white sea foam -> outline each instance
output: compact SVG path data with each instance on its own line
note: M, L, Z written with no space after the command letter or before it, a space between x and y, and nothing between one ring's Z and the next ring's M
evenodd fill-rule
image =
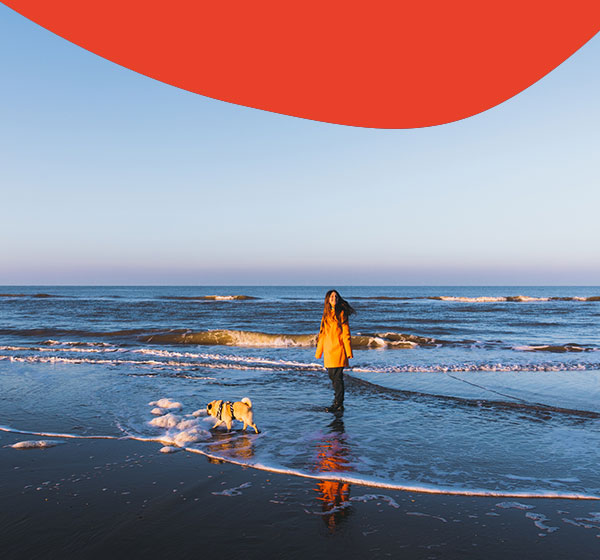
M42 437L53 437L71 439L120 439L116 436L110 435L83 435L64 433L20 430L9 426L0 426L0 431L27 435L32 435Z
M590 512L589 517L579 517L574 520L566 518L562 518L562 521L568 524L585 528L586 529L600 529L600 512Z
M358 373L385 373L389 374L400 373L444 373L453 372L457 373L464 372L549 372L600 370L600 362L579 362L575 363L563 362L528 363L523 364L519 363L512 364L498 362L500 363L468 363L446 364L432 364L427 366L415 365L411 364L399 366L373 367L363 367L359 366L351 367L346 370L349 373L353 372Z
M284 366L298 367L315 366L321 366L317 363L308 363L289 360L276 360L269 358L257 356L243 356L223 354L205 353L180 352L146 348L133 350L133 353L163 357L198 359L213 361L230 362L249 364L257 364Z
M165 409L156 407L151 410L151 414L158 416L163 415L164 415L166 411Z
M482 303L509 302L542 302L549 301L550 298L546 297L532 297L519 295L517 296L511 296L507 297L499 296L484 296L474 297L452 296L440 296L432 299L438 299L442 301L455 302Z
M16 449L36 449L53 447L64 442L52 440L30 440L28 441L24 441L18 442L8 446Z
M6 360L11 362L22 363L79 364L93 364L118 366L122 365L141 366L163 367L184 368L189 367L196 368L200 367L220 370L227 369L261 371L272 372L275 368L247 365L220 363L201 363L174 361L150 360L134 360L116 359L112 360L104 359L78 358L67 358L60 356L20 356L0 355L0 360ZM316 364L311 369L318 370L323 370L322 366ZM215 379L208 377L197 377L200 379Z
M162 416L157 417L150 421L149 420L149 424L156 427L169 429L177 426L181 420L180 417L172 413L169 413Z
M199 427L199 420L194 418L195 419L183 420L177 424L177 429L184 431L185 430L190 430L195 429Z
M251 482L246 482L237 487L226 489L220 492L212 492L213 495L232 496L237 496L242 494L241 490L252 486Z
M169 400L171 399L166 398L162 398L157 401L153 401L147 404L164 409L182 409L183 407L181 403L174 401Z
M173 440L174 444L180 447L184 447L190 444L195 443L199 441L205 437L206 432L202 432L196 429L196 430L181 431L174 436Z
M65 346L67 347L59 346L0 346L0 350L15 351L34 351L48 353L62 353L66 354L71 353L84 353L88 354L99 353L104 353L127 352L128 350L124 348L119 348L101 343L80 343L76 346ZM99 348L95 346L104 346Z
M425 513L419 512L414 512L410 511L412 512L406 512L406 515L412 516L425 517L429 517L440 520L441 521L447 524L447 520L445 518Z
M535 525L539 529L544 530L551 534L553 532L559 529L557 527L548 526L545 522L549 519L545 515L538 513L530 512L526 512L526 517L533 520Z
M160 437L161 441L177 447L182 448L206 438L209 436L209 432L201 428L200 418L184 418L172 413L168 413L162 416L158 416L147 423L156 428L161 428L166 430ZM161 399L150 404L171 405L174 409L176 404L180 406L180 403L174 402L168 399Z
M124 365L141 367L202 368L221 370L260 371L268 372L289 371L291 366L306 371L323 371L323 365L312 362L293 362L265 360L263 366L255 365L245 360L240 360L233 363L203 362L193 362L166 360L137 360L115 359L70 358L55 356L22 356L0 355L0 359L18 363L33 363L92 364L117 366ZM397 366L367 367L360 366L349 367L345 373L424 373L439 372L443 373L454 372L547 372L600 370L600 362L578 362L508 363L467 363L422 365L412 364ZM195 376L190 378L212 380L215 378L203 376ZM276 367L266 367L270 362Z
M177 447L171 446L163 446L159 451L162 453L166 453L166 454L170 453L174 453L179 451L181 450Z
M49 345L60 346L68 346L66 347L75 346L90 346L95 347L93 346L111 347L111 344L103 342L94 341L94 342L70 341L59 341L50 339L43 342L43 344Z
M514 509L527 510L534 509L534 506L517 502L511 501L513 502L503 502L496 504L496 508L497 507L504 509Z
M384 495L380 494L366 494L359 496L354 496L350 498L350 501L357 502L364 502L373 501L373 500L386 502L390 506L397 509L401 506L397 503L394 499L389 496Z

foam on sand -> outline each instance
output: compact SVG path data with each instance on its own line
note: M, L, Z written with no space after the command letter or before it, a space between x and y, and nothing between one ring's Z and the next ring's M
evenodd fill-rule
M535 525L538 529L546 531L549 533L551 533L559 529L556 527L549 526L545 523L549 519L544 515L539 513L527 512L526 517L533 520Z
M163 446L159 451L162 453L168 454L171 453L175 453L179 451L180 450L178 447L170 446Z
M501 502L495 505L498 507L504 509L514 509L527 510L534 509L534 506L512 501L514 502Z
M65 442L50 440L31 440L29 441L24 441L18 442L7 446L16 449L41 449L53 447L61 444Z
M241 490L247 488L251 486L251 482L246 482L237 487L226 489L220 492L212 492L213 495L232 496L237 496L242 494Z
M374 500L385 502L391 507L398 509L400 506L394 499L389 496L384 495L380 494L366 494L361 496L356 496L350 497L350 501L359 502L366 502Z

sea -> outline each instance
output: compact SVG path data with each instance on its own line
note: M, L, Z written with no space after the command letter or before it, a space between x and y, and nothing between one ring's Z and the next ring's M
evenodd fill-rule
M255 286L145 287L0 286L0 428L23 436L22 447L44 447L83 438L139 439L158 452L190 453L209 460L314 479L419 492L509 497L555 497L600 499L600 287L386 287L352 286L259 287ZM354 357L345 372L346 388L345 412L335 415L325 410L334 397L328 375L314 355L325 292L334 287L357 311L350 319ZM230 433L206 413L206 404L214 400L236 401L249 397L259 434L236 421Z

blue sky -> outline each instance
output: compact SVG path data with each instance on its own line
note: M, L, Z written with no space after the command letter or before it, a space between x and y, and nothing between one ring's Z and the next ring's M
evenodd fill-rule
M0 143L1 249L0 284L346 284L453 285L600 284L599 220L600 196L600 36L596 37L552 73L516 97L479 115L451 124L416 130L377 130L339 126L273 114L205 98L150 79L93 55L0 6Z

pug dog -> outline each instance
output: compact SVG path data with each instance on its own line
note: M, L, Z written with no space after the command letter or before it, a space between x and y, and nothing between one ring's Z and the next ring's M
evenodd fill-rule
M220 424L225 423L228 431L230 432L233 420L237 420L243 423L244 432L248 426L252 427L256 433L259 433L253 418L252 404L249 398L245 397L240 401L236 402L232 402L220 400L214 400L207 404L207 414L217 419L217 421L212 428L217 428Z

